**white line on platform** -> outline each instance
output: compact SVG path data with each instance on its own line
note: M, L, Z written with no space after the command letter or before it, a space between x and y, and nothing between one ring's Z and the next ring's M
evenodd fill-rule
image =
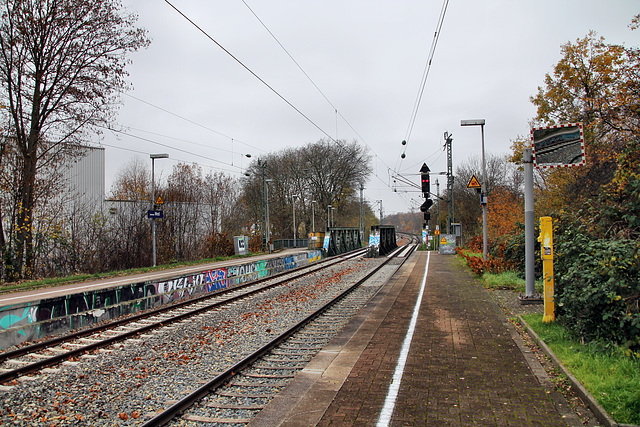
M389 425L391 420L405 367L412 339L415 329L420 308L424 293L429 265L430 255L431 252L428 252L423 279L420 290L413 312L412 318L403 343L399 359L386 397L385 402L379 417L377 427L385 427Z

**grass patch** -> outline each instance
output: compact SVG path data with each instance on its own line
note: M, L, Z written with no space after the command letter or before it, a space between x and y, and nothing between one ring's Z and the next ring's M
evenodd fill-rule
M0 282L0 294L4 293L13 292L25 291L58 286L74 283L84 282L84 281L126 276L150 272L155 271L159 271L182 267L186 267L201 264L244 258L257 255L254 253L247 255L242 255L226 257L218 257L193 261L174 262L153 267L147 267L109 272L89 274L77 274L69 276L52 278L46 278L12 283L6 282Z
M491 273L484 273L482 276L482 280L485 287L489 289L505 289L523 292L525 291L525 280L521 279L516 272L509 271L497 274Z
M620 348L604 348L595 344L583 345L580 341L573 339L563 327L556 322L550 323L542 323L542 314L531 314L522 316L529 325L551 349L566 367L597 400L602 407L619 423L640 424L640 359L626 356L624 350Z
M485 288L494 290L499 289L506 290L510 290L522 293L526 292L526 281L520 277L519 273L512 271L507 271L499 274L489 273L484 273L481 277L481 279ZM535 289L538 294L543 294L543 280L537 280L535 283Z

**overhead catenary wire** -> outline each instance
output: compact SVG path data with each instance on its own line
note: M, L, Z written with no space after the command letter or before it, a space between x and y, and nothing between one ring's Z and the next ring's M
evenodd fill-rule
M435 52L442 28L448 6L449 0L443 0L443 3L439 18L425 66L414 104L404 140L409 143L418 114L421 101L423 97ZM396 169L399 169L402 159L402 155L401 155L396 164ZM402 154L406 151L407 146L405 144Z
M201 143L192 141L186 139L158 133L125 125L119 124L124 129L131 131L135 131L144 133L177 141L186 143L205 148L224 152L233 154L244 155L244 153L236 152L232 149L231 150L222 148L214 147L208 144ZM233 149L233 143L240 142L231 137L232 147Z
M383 164L387 170L391 169L386 163L367 142L351 124L346 118L331 101L328 97L313 80L300 64L267 26L266 24L250 6L245 0L241 0L248 9L259 22L293 62L333 109L336 115L336 141L338 137L338 130L337 117L340 117L362 142ZM385 181L376 173L373 175L388 188L393 190L393 188L389 181Z
M185 160L180 159L173 157L171 157L167 160L174 161L181 163L186 163L200 166L225 172L236 174L241 173L240 171L234 171L216 166L201 164L196 162ZM119 146L103 143L101 141L100 146L112 148L114 149L126 151L139 154L142 154L146 156L150 155L150 153L143 151Z
M176 113L170 111L164 108L147 101L134 96L126 92L120 92L123 94L133 99L152 107L178 118L189 123L193 124L206 130L231 140L234 142L237 142L247 146L257 151L263 152L265 151L260 148L225 134L221 132L199 123L186 117L180 115Z
M208 160L214 162L219 163L236 168L241 170L242 168L230 164L222 161L198 154L166 144L146 138L126 132L121 130L115 129L111 127L103 127L103 128L112 132L134 138L157 145L187 154L195 156L199 158ZM235 173L240 171L232 171Z
M320 88L313 80L309 75L289 52L285 47L257 14L249 5L245 0L241 0L243 3L260 23L276 42L283 50L311 83L324 98L333 108L337 112L337 108L330 100Z
M332 141L338 143L335 139L299 109L252 70L229 51L185 14L170 2L166 0L164 1L185 19L193 26L239 64L253 76L276 95L282 100Z

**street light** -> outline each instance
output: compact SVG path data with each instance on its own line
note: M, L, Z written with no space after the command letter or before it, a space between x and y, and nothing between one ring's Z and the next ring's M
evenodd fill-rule
M473 120L461 120L461 126L481 126L482 146L482 169L483 167L482 178L481 203L483 211L483 258L485 262L487 258L487 200L485 194L487 190L486 183L486 168L484 140L484 131L485 119L477 119Z
M269 189L268 183L273 182L273 179L264 179L265 185L265 189L266 211L266 244L269 251L270 252L271 250L269 242L270 242L270 236L269 215L269 204L268 187Z
M311 201L312 207L312 231L315 235L315 206L314 204L318 202L314 200Z
M294 242L293 243L295 248L296 244L296 228L295 209L295 196L293 196L292 198L292 202L293 220L293 238Z
M156 200L155 199L155 159L168 158L169 154L163 153L161 154L149 154L152 161L152 207L156 208L155 207ZM152 252L153 264L154 268L157 264L156 251L156 220L155 216L151 218L152 220Z

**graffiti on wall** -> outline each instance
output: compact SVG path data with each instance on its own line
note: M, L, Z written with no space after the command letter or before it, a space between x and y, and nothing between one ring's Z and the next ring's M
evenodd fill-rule
M220 269L217 269L206 272L206 291L210 292L225 288L228 286L227 271L224 267Z
M310 251L288 256L261 260L207 271L191 275L158 282L141 282L114 288L76 294L29 303L0 307L0 349L28 340L39 339L51 333L59 332L93 324L97 322L155 307L207 292L212 292L262 278L303 265L320 260L322 255L321 251Z

